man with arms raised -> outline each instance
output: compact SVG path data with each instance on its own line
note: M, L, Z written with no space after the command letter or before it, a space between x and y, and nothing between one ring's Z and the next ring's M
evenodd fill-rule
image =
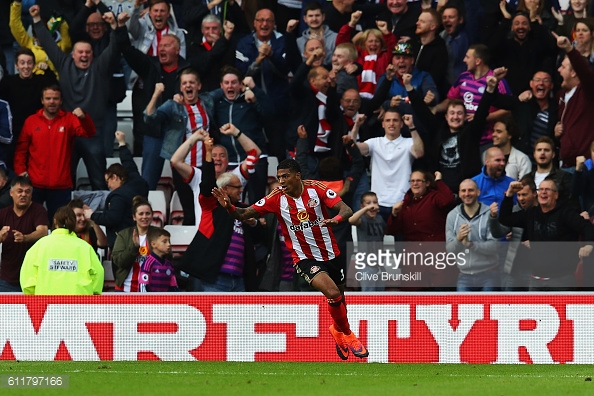
M350 352L361 358L368 356L368 351L350 329L342 289L344 278L344 269L337 266L340 253L331 227L351 217L353 212L334 191L316 180L301 180L301 168L295 160L285 159L277 166L277 177L281 186L253 205L247 208L238 208L232 204L228 195L221 189L215 188L212 192L222 206L236 219L243 220L264 215L268 213L275 213L281 226L287 247L292 253L294 265L298 273L312 286L323 293L328 302L328 309L333 321L330 331L336 342L336 350L341 359L346 360ZM327 207L337 210L339 214L332 218L328 216Z

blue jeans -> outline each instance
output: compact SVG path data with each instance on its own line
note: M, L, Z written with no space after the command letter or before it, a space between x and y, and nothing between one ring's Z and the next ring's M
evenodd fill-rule
M234 276L229 274L220 273L214 283L209 283L194 277L189 277L189 286L192 291L203 292L245 292L245 289L243 277Z
M6 293L13 292L22 293L22 291L19 285L13 285L3 280L0 280L0 293Z
M473 275L460 273L457 282L457 291L472 291L470 292L479 291L499 291L501 283L499 270L497 266L495 269L489 270Z
M34 188L33 193L32 200L42 205L45 201L46 204L50 229L52 228L53 222L53 218L55 213L59 208L68 204L72 197L72 189L48 189Z
M352 201L352 208L359 208L361 200L362 195L367 192L371 190L370 185L370 179L366 169L363 173L355 190Z
M149 190L156 190L156 188L162 172L164 161L160 154L163 143L163 138L157 138L145 135L143 138L143 145L142 156L143 160L142 165L141 175L147 182L149 186Z
M388 219L392 212L392 207L380 206L379 207L379 213L386 223L388 222Z

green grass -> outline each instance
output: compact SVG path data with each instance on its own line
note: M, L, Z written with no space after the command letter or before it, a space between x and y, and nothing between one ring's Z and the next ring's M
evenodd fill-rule
M594 366L578 365L463 365L411 364L306 363L259 362L255 363L211 362L31 362L0 361L0 374L23 375L58 374L69 375L69 389L0 389L0 394L39 395L168 395L172 396L185 395L300 395L418 395L530 395L536 396L559 395L594 395Z

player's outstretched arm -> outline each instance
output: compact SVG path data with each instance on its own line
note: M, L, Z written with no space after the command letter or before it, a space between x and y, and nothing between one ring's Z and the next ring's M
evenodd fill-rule
M251 207L245 208L238 208L230 202L230 200L226 192L219 188L214 188L212 191L213 196L217 199L220 205L223 206L232 217L242 221L252 218L259 218L260 216L256 210Z
M330 219L323 219L321 226L324 227L329 227L334 226L343 221L347 221L353 214L352 209L342 201L340 201L333 206L332 209L340 211L337 215Z

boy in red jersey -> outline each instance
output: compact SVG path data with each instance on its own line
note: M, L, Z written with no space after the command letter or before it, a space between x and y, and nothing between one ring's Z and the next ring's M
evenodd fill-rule
M331 227L342 221L347 221L353 211L342 201L338 194L319 181L311 180L301 180L301 168L295 160L285 159L277 167L277 177L280 185L267 196L246 209L238 208L231 204L230 200L223 190L217 188L213 189L213 194L232 217L241 220L258 217L268 213L276 214L284 235L287 247L292 253L293 261L297 272L316 289L322 292L327 299L329 312L333 320L330 331L336 342L336 351L343 361L348 359L349 351L361 358L368 356L368 351L351 331L347 317L343 294L344 280L344 269L339 266L337 258L340 253ZM332 218L328 216L327 207L337 210L339 214Z

